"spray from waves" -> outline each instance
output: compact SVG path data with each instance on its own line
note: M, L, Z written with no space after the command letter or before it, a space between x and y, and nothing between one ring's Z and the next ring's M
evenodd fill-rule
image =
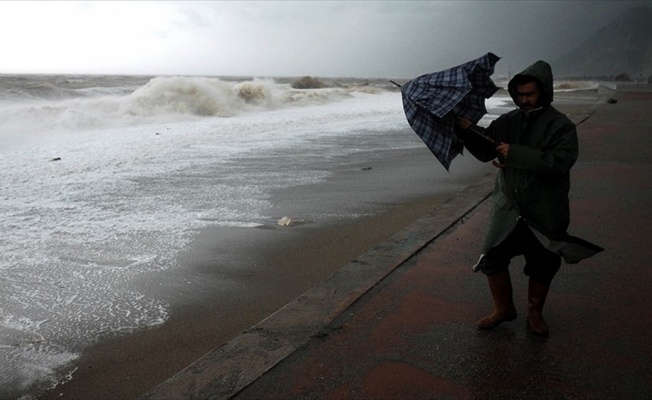
M144 86L138 89L122 103L124 114L146 117L165 115L180 115L228 117L258 107L269 109L280 105L277 96L278 90L271 81L263 81L241 82L234 85L215 78L158 77L153 79Z
M288 84L280 84L270 80L256 79L248 81L228 82L218 78L200 77L154 77L143 85L129 88L120 81L107 83L102 81L93 87L72 87L70 82L64 87L53 82L23 82L12 87L14 95L6 91L0 111L0 140L5 143L53 132L83 131L134 126L155 123L164 123L212 117L231 117L241 114L291 107L309 106L350 98L353 91L374 92L371 88L354 86L317 89L294 89Z
M229 84L217 79L181 78L155 78L147 84L138 89L122 103L124 114L146 117L164 115L226 116L234 115L236 110L241 109L243 101L238 98L237 93Z

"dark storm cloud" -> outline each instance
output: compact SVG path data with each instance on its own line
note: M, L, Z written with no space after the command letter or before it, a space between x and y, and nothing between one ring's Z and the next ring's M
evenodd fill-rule
M460 2L439 8L435 2L432 8L422 10L433 23L421 22L412 28L412 32L397 41L393 46L402 48L395 53L405 60L403 69L411 74L444 68L451 63L459 63L476 57L488 51L492 51L502 57L496 68L497 73L507 74L511 70L519 70L539 59L553 60L573 50L594 33L628 8L646 2L608 2L592 1L564 2L540 1L486 1L482 2ZM391 70L396 72L400 67L400 62L395 58Z
M617 15L630 7L646 2L610 1L550 1L358 2L308 2L254 3L240 8L236 2L227 10L222 3L213 6L216 13L228 13L240 22L238 37L243 40L234 57L242 61L242 70L247 74L256 74L249 67L255 64L261 69L267 66L267 75L294 75L408 77L440 69L475 58L489 51L494 52L503 58L497 67L497 73L507 74L510 70L519 70L539 59L551 60L573 50L591 35Z

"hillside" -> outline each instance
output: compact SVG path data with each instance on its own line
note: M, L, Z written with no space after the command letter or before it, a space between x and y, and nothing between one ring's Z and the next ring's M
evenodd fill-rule
M575 50L554 61L556 75L568 77L612 77L625 73L632 78L644 78L645 80L652 75L652 22L652 8L644 6L632 8L614 19L614 21L600 29L591 37Z

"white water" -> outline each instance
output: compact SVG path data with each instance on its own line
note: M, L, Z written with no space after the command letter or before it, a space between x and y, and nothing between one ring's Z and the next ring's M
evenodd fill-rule
M194 229L210 225L252 227L270 223L273 216L263 214L271 190L319 181L329 176L328 168L314 168L315 163L336 162L337 157L364 151L407 148L423 145L416 136L387 135L407 128L399 93L366 86L299 91L271 81L226 82L215 78L169 78L111 82L97 78L97 86L61 89L60 85L18 85L1 99L0 124L0 202L0 294L0 392L19 393L36 382L57 382L56 369L78 357L83 349L105 336L164 323L168 315L168 304L140 293L132 283L135 277L176 267L175 257L192 241Z

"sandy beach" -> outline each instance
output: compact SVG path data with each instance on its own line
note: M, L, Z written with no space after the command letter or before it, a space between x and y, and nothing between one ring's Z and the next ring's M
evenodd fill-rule
M447 180L433 188L434 171L443 169L425 147L421 149L394 151L374 158L372 162L358 163L353 160L334 173L333 177L319 184L296 187L273 194L271 215L295 218L295 223L287 227L278 226L275 221L258 228L229 228L228 233L222 228L206 229L180 258L181 267L165 274L157 288L142 284L159 295L167 296L172 308L169 320L161 326L104 341L87 350L75 363L76 368L69 381L48 391L42 399L128 399L143 394L208 352L224 343L272 313L370 248L434 210L457 192L488 174L493 174L493 168L468 157L458 157L451 166L458 171ZM596 91L558 93L554 105L576 121L582 120L591 110L596 101ZM328 223L303 218L311 208L322 206L358 209L359 218ZM213 267L214 254L231 255L232 263L216 272Z

